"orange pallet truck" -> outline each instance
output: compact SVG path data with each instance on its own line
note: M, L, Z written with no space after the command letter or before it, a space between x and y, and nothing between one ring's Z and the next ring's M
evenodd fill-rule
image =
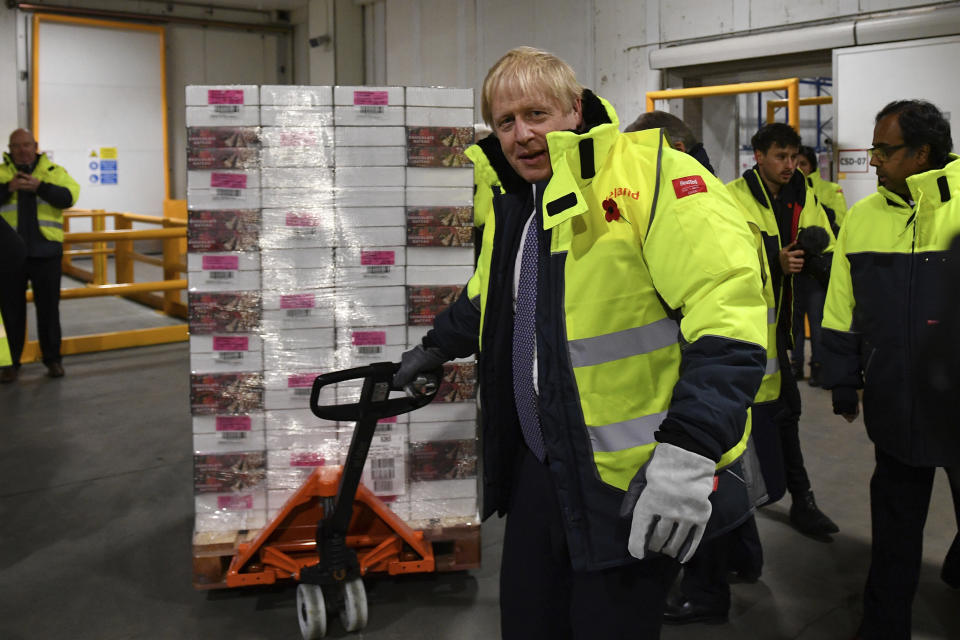
M347 632L362 630L368 619L366 592L361 577L370 572L383 572L393 575L435 571L434 550L421 531L413 530L365 486L359 483L378 420L412 411L431 402L438 391L442 370L420 376L403 390L392 387L392 378L400 365L387 362L317 376L310 397L310 409L318 418L356 423L344 466L318 467L252 542L239 545L227 569L226 582L229 587L270 584L280 579L297 579L297 612L303 640L322 639L326 634L328 613L336 612ZM327 385L363 378L363 384L358 404L319 406L320 390ZM391 397L391 392L405 391L401 397Z

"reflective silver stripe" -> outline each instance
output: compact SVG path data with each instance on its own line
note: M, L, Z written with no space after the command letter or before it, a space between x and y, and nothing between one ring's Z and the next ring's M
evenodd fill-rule
M644 326L598 336L568 341L572 366L577 367L591 366L613 361L632 356L651 352L678 342L679 329L675 321L669 318L664 318Z
M766 364L765 371L765 375L770 375L776 373L779 369L779 364L778 360L775 356L774 358L768 358Z
M38 226L43 227L51 227L59 229L63 229L63 223L49 220L38 219Z
M777 320L777 313L775 308L768 308L768 315L767 324L776 324Z
M594 453L618 451L655 442L654 434L668 413L664 412L643 416L625 421L599 426L588 426L588 431Z
M17 205L14 201L14 203L10 203L0 206L0 213L13 212L17 211Z

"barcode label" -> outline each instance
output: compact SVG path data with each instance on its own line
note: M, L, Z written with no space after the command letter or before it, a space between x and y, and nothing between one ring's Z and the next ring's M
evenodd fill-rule
M218 356L220 361L237 361L243 359L243 352L235 351L229 352L225 351L223 352L219 352Z
M388 434L393 432L393 424L378 423L375 429L375 434L381 434L386 433Z
M311 394L312 388L298 388L294 389L293 394L295 396L308 396Z
M248 434L246 432L238 431L232 431L230 432L222 432L221 436L223 440L244 440Z
M215 191L215 197L228 198L239 198L243 195L243 190L239 189L234 189L217 188Z
M394 493L394 480L388 480L374 479L373 483L374 485L374 492L379 493Z
M390 468L392 472L392 470L395 466L395 458L374 458L370 460L371 466L373 469L377 469Z
M380 105L357 105L358 111L363 114L380 114L384 113L384 106Z
M221 105L214 105L214 113L227 114L232 114L239 113L241 105L219 104Z
M391 270L391 265L372 265L367 267L366 274L370 275L389 274Z
M289 318L300 317L310 317L310 309L288 309L286 312L286 316Z
M382 345L371 345L369 346L359 346L356 348L359 355L380 355L383 351Z
M210 279L231 279L235 276L233 271L209 271L208 275Z

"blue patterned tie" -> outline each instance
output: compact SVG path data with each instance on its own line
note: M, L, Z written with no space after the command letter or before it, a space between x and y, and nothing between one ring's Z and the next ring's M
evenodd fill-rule
M538 272L538 236L539 224L535 213L525 237L522 249L521 269L517 288L513 340L513 384L514 398L523 436L529 448L539 461L543 462L545 458L545 447L537 407L536 394L533 382L533 361L536 342L535 324Z

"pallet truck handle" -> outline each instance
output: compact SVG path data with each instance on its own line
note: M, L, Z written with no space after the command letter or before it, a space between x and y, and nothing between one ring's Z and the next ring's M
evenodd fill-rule
M393 386L392 379L399 367L399 363L382 362L360 367L318 375L314 381L310 399L310 408L314 415L320 418L335 421L357 422L365 418L378 420L413 411L430 403L439 389L442 376L442 368L422 374L415 380L402 389ZM319 405L320 390L328 385L357 379L370 380L376 386L370 401L341 405ZM406 391L406 397L389 398L389 391Z

